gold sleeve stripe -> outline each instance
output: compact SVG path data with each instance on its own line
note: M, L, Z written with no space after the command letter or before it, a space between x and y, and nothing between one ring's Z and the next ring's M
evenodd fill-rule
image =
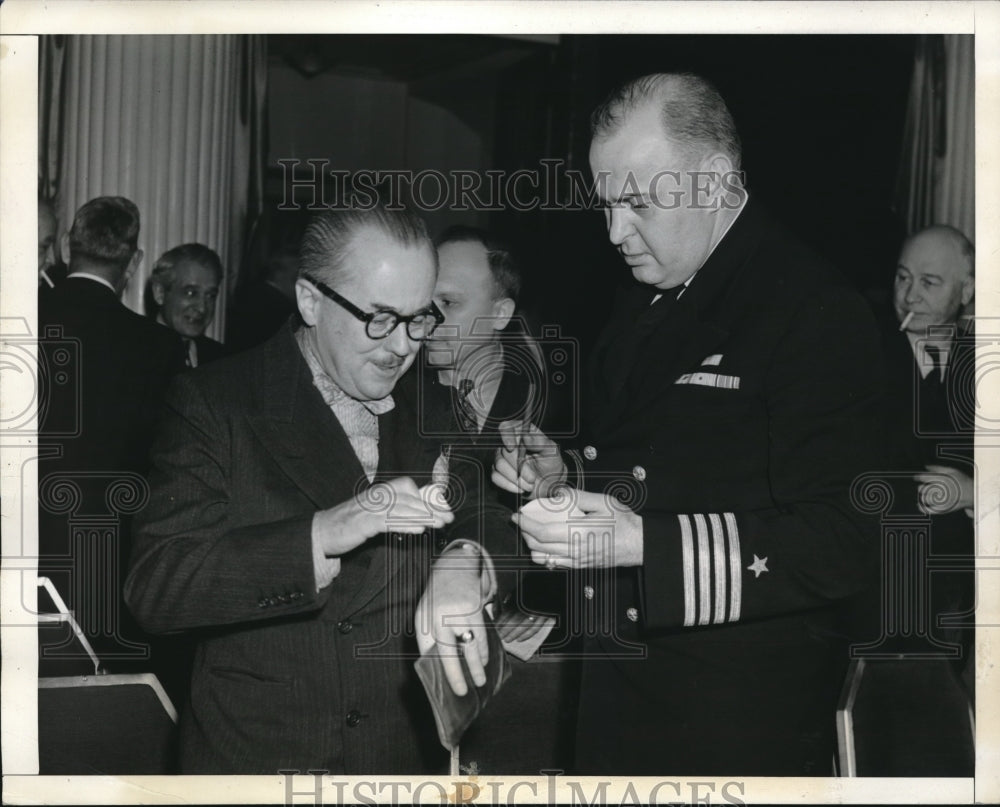
M698 561L698 625L709 625L711 621L711 568L710 564L711 560L707 524L703 514L695 514L694 519L697 530L698 545L697 549Z
M729 621L734 622L739 620L741 615L742 580L742 567L739 534L737 522L734 513L723 513L727 529L729 549L730 577L730 598Z
M693 626L695 622L695 597L694 552L692 528L689 516L685 514L677 514L681 532L683 579L684 603L684 626Z
M718 514L712 513L708 516L712 529L712 536L713 542L712 553L714 568L715 589L713 623L720 624L726 622L726 596L728 572L727 568L726 539L722 521Z

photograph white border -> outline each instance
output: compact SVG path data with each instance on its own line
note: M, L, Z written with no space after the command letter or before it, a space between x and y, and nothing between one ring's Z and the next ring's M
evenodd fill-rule
M497 2L476 3L433 0L362 2L177 0L147 0L140 2L7 0L0 8L0 312L5 343L24 327L37 334L33 238L38 226L31 195L37 179L37 34L355 33L495 33L514 34L633 33L639 34L972 33L976 36L976 151L977 317L1000 320L1000 127L1000 4L989 2ZM20 568L12 548L37 541L37 495L32 441L0 433L2 451L3 551L0 597L2 636L2 713L3 801L10 804L203 803L285 803L287 786L282 777L37 777L37 671L36 632L30 622L35 597L34 572ZM738 779L745 789L738 797L747 803L987 803L1000 801L1000 672L992 665L1000 618L1000 469L996 441L977 436L977 524L980 550L977 646L977 762L975 779ZM2 424L18 416L34 392L34 379L25 368L3 366L0 393ZM517 799L526 803L567 803L572 795L561 782L554 791L545 776L510 779L535 784L517 790ZM610 804L649 796L649 788L662 781L691 782L680 776L618 780L606 791ZM294 785L296 803L337 803L338 789L329 779L317 802L310 777L298 777ZM981 411L990 421L1000 418L1000 383L985 376L979 390ZM336 777L346 785L341 794L361 793L378 801L378 792L354 789L361 782L407 782L404 777ZM697 779L715 786L700 788L718 801L726 779ZM479 804L493 795L485 777L466 777L480 788ZM686 799L691 792L686 783L683 794L661 789L662 800ZM441 804L438 789L424 789L424 802ZM451 794L457 789L453 778L435 779ZM588 788L601 779L569 777Z

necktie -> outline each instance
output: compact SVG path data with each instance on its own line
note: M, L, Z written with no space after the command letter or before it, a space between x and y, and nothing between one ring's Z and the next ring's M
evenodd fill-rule
M192 339L185 339L185 345L186 349L185 362L186 367L193 368L198 367L197 351L196 342Z
M478 420L470 398L475 385L472 379L467 378L461 380L457 388L457 404L456 413L460 427L464 432L474 434L478 433Z
M943 382L944 372L943 353L941 349L935 345L927 344L925 349L932 362L934 368L929 376L933 376L936 381Z

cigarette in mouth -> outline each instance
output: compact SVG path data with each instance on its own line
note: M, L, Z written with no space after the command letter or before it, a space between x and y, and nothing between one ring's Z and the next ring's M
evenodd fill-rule
M899 327L900 332L904 331L913 317L915 312L910 311L902 321Z

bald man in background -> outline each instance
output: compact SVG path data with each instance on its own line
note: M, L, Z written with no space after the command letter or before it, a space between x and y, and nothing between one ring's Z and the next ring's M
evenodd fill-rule
M894 470L913 471L912 483L898 489L898 507L932 516L931 553L972 557L974 553L973 508L974 345L962 335L965 329L959 322L963 309L974 300L974 246L958 229L938 224L917 233L904 242L896 269L893 300L895 321L884 333L888 377L889 405L886 434ZM971 571L933 574L931 632L943 640L958 641L963 645L963 667L972 647L972 630L939 629L934 626L938 614L968 610L974 603L974 578ZM933 495L943 489L945 496Z
M972 776L975 768L974 743L969 716L974 697L974 635L972 610L975 602L973 488L974 342L961 316L974 297L974 248L965 235L952 227L937 225L918 231L903 243L894 273L892 311L881 321L886 393L882 435L891 500L883 517L907 526L894 532L906 551L883 550L882 584L860 601L865 645L881 646L887 640L903 655L871 669L893 693L871 716L877 733L868 740L867 776ZM936 567L928 574L926 555Z

